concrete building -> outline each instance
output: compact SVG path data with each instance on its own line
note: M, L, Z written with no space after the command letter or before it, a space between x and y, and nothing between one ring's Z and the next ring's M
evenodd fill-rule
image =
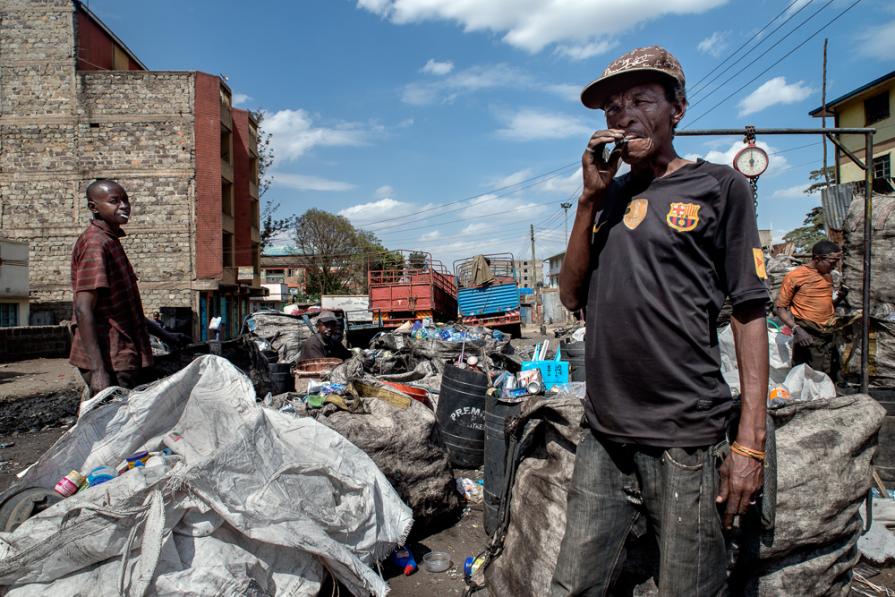
M72 244L90 220L83 191L95 178L112 178L123 184L133 201L133 216L122 241L136 271L146 314L156 311L189 324L195 337L206 338L209 318L218 315L224 318L224 337L236 334L251 295L265 292L260 285L257 124L249 112L231 107L231 91L219 77L199 72L152 72L82 3L76 0L0 0L0 231L0 236L29 240L31 311L44 324L71 318L70 259Z
M514 265L518 278L519 287L536 288L539 284L543 286L543 262L539 260L534 262L530 260L515 260Z
M293 297L306 297L307 285L307 262L305 257L294 253L278 252L271 252L261 255L261 276L264 284L284 284L288 289L288 294ZM287 298L283 300L290 302Z
M0 327L10 327L27 326L29 322L29 292L28 269L28 243L0 238Z
M875 178L879 181L877 189L886 192L892 192L892 164L895 151L895 116L892 109L895 104L895 70L827 103L826 117L833 117L833 127L871 127L876 129L872 160ZM835 179L837 184L864 181L864 172L836 147L835 152ZM865 160L865 140L863 135L842 135L842 143L860 159ZM823 105L809 112L810 116L819 117L824 116Z
M565 254L565 252L562 252L547 258L547 275L546 286L550 288L559 288L559 276Z

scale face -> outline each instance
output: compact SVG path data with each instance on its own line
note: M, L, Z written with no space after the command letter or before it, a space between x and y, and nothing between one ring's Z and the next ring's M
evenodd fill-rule
M768 166L769 160L767 153L761 148L755 145L754 141L749 141L748 145L739 151L735 156L733 160L733 164L734 168L745 176L753 179L757 178L764 173Z

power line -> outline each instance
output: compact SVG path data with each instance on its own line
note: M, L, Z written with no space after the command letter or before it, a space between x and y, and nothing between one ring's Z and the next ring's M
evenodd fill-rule
M717 103L708 110L689 123L687 129L700 120L719 107L732 97L762 76L775 66L794 53L817 35L836 21L863 0L856 0L854 2L796 46L762 71L746 83Z
M798 9L777 27L766 37L761 39L751 48L734 62L710 80L697 91L695 89L692 95L694 97L705 92L711 84L739 63L756 49L772 37L775 33L781 29L814 1L810 0ZM827 7L834 0L829 0L827 3L791 30L765 51L769 52L808 22ZM726 80L706 95L699 99L694 105L700 101L711 95L745 70L745 68L739 71Z
M722 62L717 65L699 80L694 85L693 93L695 93L700 83L710 76L719 68L732 58L741 50L750 43L756 39L759 39L764 30L766 29L783 14L792 8L796 3L802 0L794 0L767 23L750 39L742 44L728 55Z
M452 201L399 216L381 219L376 223L387 222L397 220L405 220L409 217L441 209L449 206L474 200L491 194L495 194L507 191L514 192L559 176L559 173L570 168L580 164L576 161L513 184L486 191L475 195ZM449 210L435 215L441 215L447 213L454 210ZM459 209L465 208L465 205Z

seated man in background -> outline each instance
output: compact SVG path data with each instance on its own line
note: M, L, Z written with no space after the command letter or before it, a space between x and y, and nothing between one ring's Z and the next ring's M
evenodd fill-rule
M835 382L839 370L838 354L834 344L833 329L836 323L831 272L841 260L842 254L840 247L831 241L824 240L815 244L812 249L812 259L808 264L796 267L785 276L776 302L776 311L781 320L793 330L794 340L792 366L805 363L815 370L826 372Z
M321 311L316 320L316 333L303 342L298 361L325 358L336 358L345 360L351 357L351 353L342 343L342 332L340 320L331 311Z

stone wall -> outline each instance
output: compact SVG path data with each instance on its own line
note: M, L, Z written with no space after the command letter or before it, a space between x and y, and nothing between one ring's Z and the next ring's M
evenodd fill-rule
M194 74L139 71L76 71L74 61L75 28L74 5L70 0L0 0L0 235L29 241L32 313L40 314L43 304L57 322L70 312L70 259L73 243L90 221L83 190L95 178L116 179L127 189L133 203L133 217L122 240L139 278L145 312L150 313L164 306L192 306L195 186L194 97Z
M70 336L67 326L59 325L43 326L0 328L0 362L18 361L36 358L67 358L70 350Z

